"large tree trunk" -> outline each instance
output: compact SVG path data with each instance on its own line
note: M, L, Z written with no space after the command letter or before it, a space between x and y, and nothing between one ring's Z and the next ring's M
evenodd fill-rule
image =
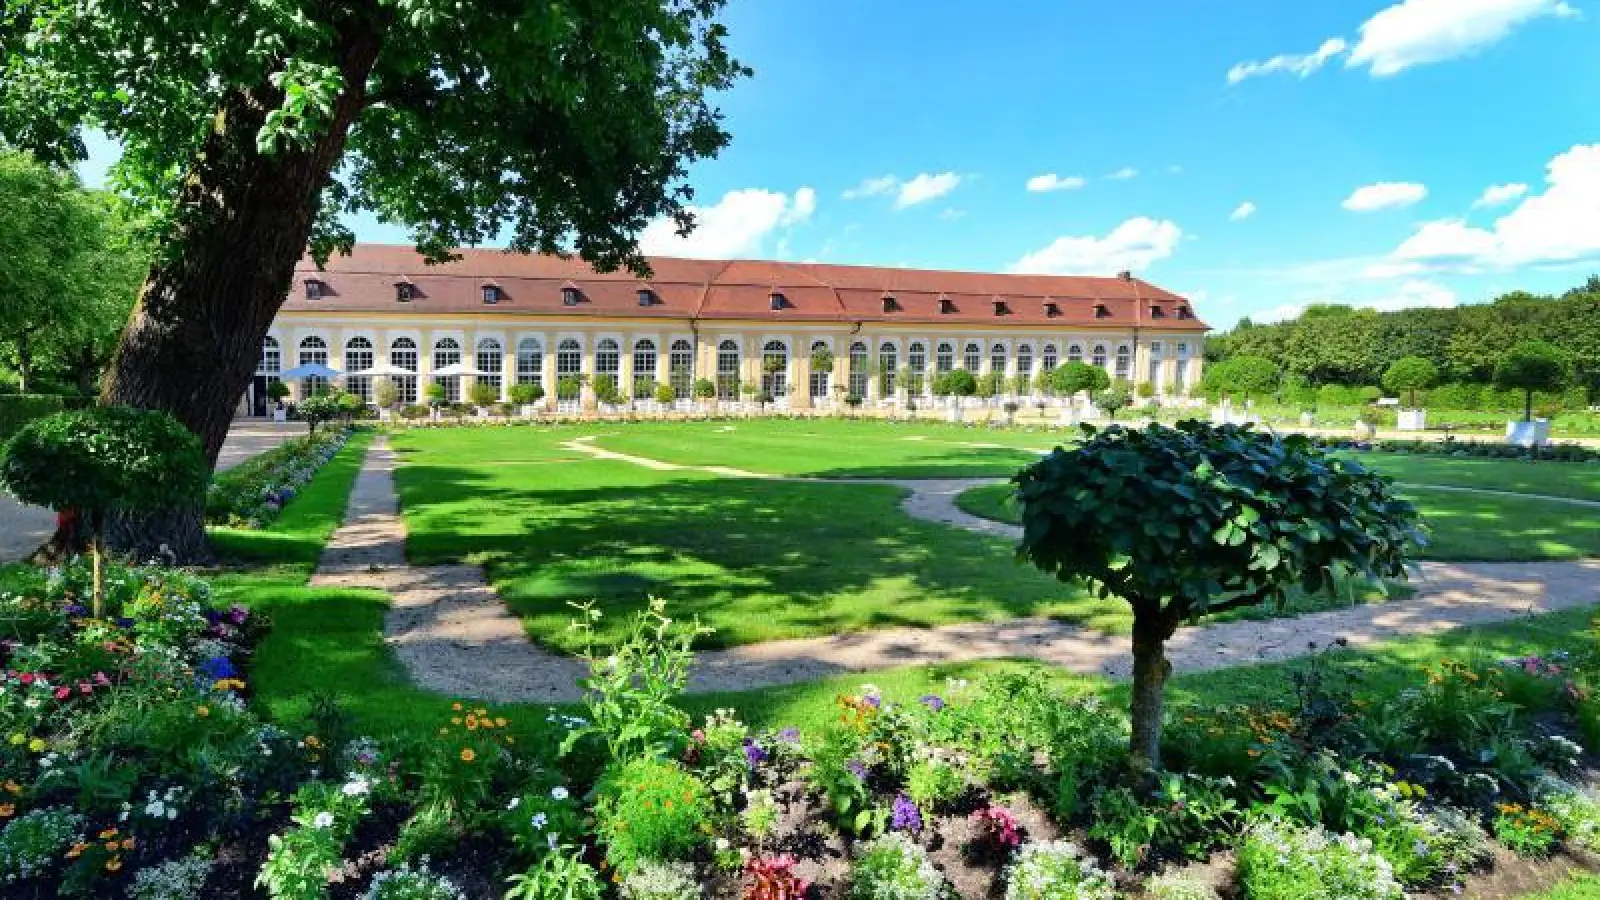
M1170 673L1170 664L1164 655L1164 643L1175 629L1165 623L1157 605L1154 612L1142 612L1136 603L1132 644L1133 666L1130 755L1136 780L1146 785L1152 783L1153 775L1161 770L1161 742L1164 712L1164 685Z
M181 189L176 220L148 277L110 367L102 393L104 402L169 411L199 436L209 462L214 466L239 402L258 363L261 344L290 287L294 267L305 251L322 192L342 155L348 131L366 102L364 89L382 40L370 23L359 31L339 35L340 65L346 87L322 136L308 146L283 147L269 156L257 152L257 135L267 113L280 104L282 94L268 83L231 94L224 101ZM143 558L162 554L183 563L209 558L203 527L203 508L197 506L158 515L120 515L109 525L107 539L113 548Z

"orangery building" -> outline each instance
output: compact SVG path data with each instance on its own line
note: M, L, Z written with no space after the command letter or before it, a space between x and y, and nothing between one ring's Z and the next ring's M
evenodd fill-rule
M1103 367L1112 378L1153 385L1157 397L1182 397L1199 379L1206 327L1185 298L1131 276L1095 277L998 274L763 261L650 258L651 277L596 272L578 260L467 249L456 262L428 266L411 247L362 244L319 269L309 258L297 268L290 293L268 335L242 412L265 415L269 383L297 367L321 365L336 371L346 389L371 400L376 377L391 379L403 404L419 403L437 383L447 402L461 402L473 383L487 384L504 400L511 384L537 383L546 409L593 410L603 398L653 402L663 384L679 402L691 399L697 385L726 402L758 395L781 409L830 408L854 394L869 408L902 404L928 392L938 374L964 368L1007 395L1034 395L1037 375L1071 359ZM289 380L295 396L319 383L310 378Z

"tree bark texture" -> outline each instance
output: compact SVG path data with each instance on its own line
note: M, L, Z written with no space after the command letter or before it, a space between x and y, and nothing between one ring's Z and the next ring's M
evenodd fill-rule
M1164 653L1164 643L1176 628L1166 624L1157 604L1155 612L1142 612L1136 604L1132 644L1133 665L1130 754L1136 779L1148 783L1161 769L1161 742L1164 712L1164 686L1172 668Z
M340 65L346 86L323 133L308 145L285 146L269 156L257 152L257 135L268 112L280 104L282 94L268 83L228 95L181 188L175 224L145 282L115 355L102 392L104 403L169 411L199 436L209 464L214 466L238 404L257 365L261 344L291 285L294 267L305 252L322 191L342 156L349 129L366 103L365 85L381 46L381 34L371 29L339 35ZM182 563L208 559L200 505L159 514L121 514L110 525L107 538L113 548L142 559L163 555Z

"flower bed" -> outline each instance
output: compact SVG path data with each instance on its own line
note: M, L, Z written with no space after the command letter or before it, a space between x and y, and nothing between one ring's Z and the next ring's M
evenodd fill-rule
M215 476L208 492L206 508L208 523L237 527L258 528L277 519L283 508L345 444L351 433L348 428L333 428L312 435L290 440L232 469Z
M1313 439L1318 446L1331 449L1411 455L1444 456L1463 458L1530 460L1535 458L1533 451L1528 448L1500 441L1474 440L1457 440L1448 436L1441 440L1397 440L1363 441L1323 437ZM1581 444L1555 443L1538 450L1537 459L1546 462L1600 463L1600 451Z
M315 703L308 722L262 722L247 706L249 651L262 626L245 611L218 608L203 580L154 567L112 571L106 621L85 617L85 573L74 565L0 599L0 792L0 881L7 896L362 898L388 900L476 898L677 900L701 896L769 900L834 897L873 900L1005 897L1009 900L1104 900L1138 890L1157 900L1215 900L1218 886L1187 867L1225 851L1237 857L1237 884L1219 887L1250 900L1384 900L1468 883L1506 849L1530 857L1600 847L1600 799L1583 787L1594 659L1590 649L1475 667L1443 659L1400 694L1365 695L1319 658L1300 669L1291 706L1172 711L1167 772L1146 792L1126 782L1126 717L1093 698L1064 695L1038 676L1007 674L897 703L869 686L837 699L837 717L813 733L749 728L729 709L694 723L672 703L686 685L694 629L672 623L657 604L613 647L589 642L585 706L520 723L489 707L460 701L427 733L375 740L355 734L337 708ZM590 635L595 614L586 612L576 628Z

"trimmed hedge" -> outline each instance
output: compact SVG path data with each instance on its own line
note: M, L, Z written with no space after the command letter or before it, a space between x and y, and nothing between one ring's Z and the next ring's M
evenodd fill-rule
M89 397L39 394L0 394L0 443L7 441L28 422L63 411L86 408L93 405L95 399Z

